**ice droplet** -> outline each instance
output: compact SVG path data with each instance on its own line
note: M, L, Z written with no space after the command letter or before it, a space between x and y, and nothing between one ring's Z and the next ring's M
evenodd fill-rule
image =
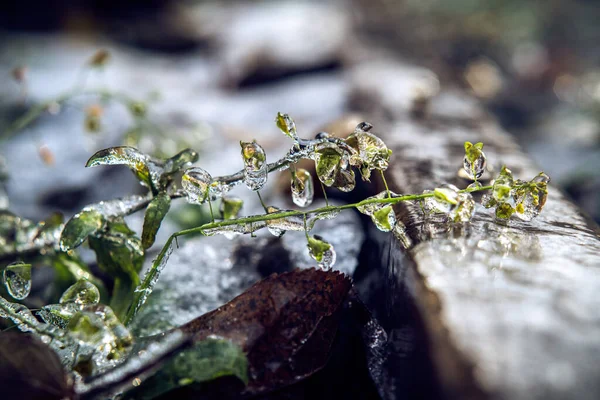
M521 187L519 187L514 190L516 199L515 216L524 221L530 221L538 216L542 210L546 202L548 193L547 188L547 183L549 182L549 178L545 173L541 173L526 183L520 183Z
M339 165L342 159L343 151L335 143L325 142L316 146L315 151L311 157L315 160L316 173L319 179L324 185L329 187L334 184L336 175L339 169Z
M314 191L313 180L311 174L307 170L299 168L294 172L292 172L291 189L293 202L300 207L305 207L309 206L312 202L314 197Z
M244 184L251 190L257 191L261 189L267 181L268 175L268 165L266 161L266 154L263 148L255 141L251 142L240 142L241 148L241 152L244 163Z
M370 180L371 170L375 169L385 171L388 167L391 152L380 138L369 132L373 127L369 122L363 122L357 125L353 133L346 139L346 143L354 150L349 160L351 165L359 167L364 180Z
M483 147L483 143L479 142L475 144L469 142L465 142L465 156L463 160L463 167L470 179L475 180L479 179L482 175L485 169L486 163L486 157L482 150Z
M187 169L182 177L182 187L186 193L188 202L194 204L201 204L206 201L209 193L209 188L212 182L212 176L205 170L198 167Z
M391 231L394 227L396 223L396 217L392 207L390 204L380 203L372 203L356 207L360 212L371 217L372 220L378 229L385 232ZM384 199L388 197L388 191L383 191L376 195L364 200L377 199ZM390 194L393 197L399 196L391 191Z
M308 237L308 247L310 256L317 262L319 267L325 270L330 270L335 263L336 259L336 253L333 246L318 235Z
M279 111L275 120L277 127L287 136L295 140L299 139L297 134L295 123L291 117L287 114L282 114Z
M176 331L156 341L149 344L143 351L139 351L130 357L123 363L117 367L108 371L101 376L85 383L80 384L77 388L79 393L85 394L90 392L99 387L105 387L114 386L123 381L124 378L137 375L140 371L148 370L150 365L157 365L169 355L174 353L177 349L184 348L188 340L181 331ZM140 379L136 377L134 380ZM142 377L147 374L146 372Z
M459 193L457 197L457 204L453 206L448 214L450 219L454 222L466 222L470 221L474 213L475 207L475 201L470 193Z
M133 337L129 330L120 322L110 307L101 304L88 306L74 316L69 323L67 328L71 336L79 342L80 347L78 353L79 360L86 362L91 360L94 374L100 373L121 363L129 354L133 346Z
M511 170L503 166L498 176L494 181L493 185L492 194L493 198L498 202L504 202L508 200L511 196L512 188L514 184L514 179Z
M423 205L425 214L429 217L435 214L441 214L443 219L447 216L452 222L467 222L472 218L475 208L475 201L470 193L461 193L455 185L445 184L440 187L433 190L433 196L433 197L426 198ZM432 193L431 191L424 191L424 193Z
M62 295L59 301L60 304L74 303L81 309L85 307L85 306L98 304L100 297L99 289L93 284L85 279L81 279L67 289Z
M356 183L355 176L354 172L349 166L348 158L344 155L341 160L336 174L334 179L333 186L334 187L343 192L348 192L352 191L355 187Z
M29 294L31 290L31 265L20 262L14 262L6 267L3 272L3 282L9 293L14 299L21 300L25 299Z

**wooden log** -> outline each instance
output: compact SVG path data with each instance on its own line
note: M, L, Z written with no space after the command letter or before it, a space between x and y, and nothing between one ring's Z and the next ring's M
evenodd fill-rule
M600 397L600 238L598 226L581 213L558 189L551 185L546 206L538 218L528 223L511 220L508 227L495 223L493 212L478 205L472 222L463 226L426 223L418 203L408 203L397 208L397 215L407 226L407 236L403 242L393 244L393 251L402 253L397 259L409 266L390 266L391 270L410 271L397 276L411 289L425 327L435 368L439 374L442 390L448 398L535 399L596 399ZM495 173L486 172L483 180L490 181L503 163L510 167L516 177L529 180L540 171L521 150L512 137L465 95L447 92L432 100L424 117L420 119L411 118L410 93L390 96L395 87L411 87L405 81L414 69L395 62L384 66L359 67L354 70L351 94L354 106L365 111L389 110L379 115L389 120L376 130L393 151L392 162L387 174L392 190L398 193L417 193L449 182L463 188L470 182L457 175L462 162L464 141L485 142L484 150ZM396 75L388 74L385 84L377 80L381 73L377 68L396 71Z

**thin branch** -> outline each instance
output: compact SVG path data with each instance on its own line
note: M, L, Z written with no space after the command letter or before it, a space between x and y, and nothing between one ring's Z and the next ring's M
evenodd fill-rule
M136 290L132 303L129 309L124 322L127 325L132 321L144 300L144 295L151 287L160 272L160 266L171 245L172 241L178 237L194 233L198 233L205 234L205 230L224 227L239 224L251 224L255 222L266 221L296 216L303 216L304 220L308 215L317 214L356 208L366 205L373 204L396 204L405 201L409 201L420 200L434 196L433 192L432 193L413 194L381 199L375 198L366 199L356 203L347 204L339 206L326 206L307 211L293 210L276 212L276 213L256 215L230 220L217 221L205 224L201 226L180 231L171 235L154 261L150 269L141 283ZM467 193L492 189L492 186L484 186L477 188L472 188L464 189L460 191Z

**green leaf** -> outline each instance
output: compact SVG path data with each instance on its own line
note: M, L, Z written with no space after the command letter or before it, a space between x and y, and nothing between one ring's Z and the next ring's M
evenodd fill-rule
M101 213L92 209L83 211L73 216L66 224L61 234L60 245L61 250L67 251L77 247L90 235L95 233L104 227L105 223L105 219Z
M166 192L160 192L149 204L146 210L144 218L142 237L142 245L145 250L151 247L155 240L156 234L163 220L170 208L171 198Z
M315 235L316 236L308 236L308 245L309 251L312 256L317 262L321 262L323 258L325 252L331 248L331 244L321 239L319 236Z
M131 396L126 395L125 398L146 399L152 399L179 387L209 381L225 376L234 376L241 380L246 385L248 381L248 361L242 349L229 341L220 339L207 339L198 343L192 348L177 355L156 374L142 383L140 387L130 392Z
M222 197L220 210L222 215L225 220L238 218L237 217L243 206L243 200L237 197Z
M482 153L483 145L482 141L475 144L471 144L473 143L467 141L467 142L464 143L465 155L468 161L472 163L474 163L480 156Z
M165 174L172 174L190 166L192 164L198 161L199 156L197 152L191 149L187 148L178 153L174 156L166 160L165 161Z
M446 188L438 188L434 189L434 196L437 200L454 205L456 205L458 201L456 192L450 189Z
M372 218L378 229L382 230L386 232L391 231L393 227L390 223L390 213L394 213L392 206L388 205L376 211L372 214Z
M275 120L277 127L287 136L293 139L297 138L297 134L296 130L295 123L291 117L287 114L283 114L279 111Z
M127 146L119 146L101 150L95 153L86 163L86 167L92 167L100 165L127 165L134 173L140 182L151 188L153 187L148 164L150 160L148 155L142 153L135 148Z
M329 187L334 184L336 175L338 170L341 159L341 152L337 148L327 147L317 151L315 155L316 173L320 181L325 185Z
M140 239L136 237L123 221L110 221L107 231L89 237L89 245L96 254L98 266L104 271L114 278L114 285L110 305L120 319L125 314L133 296L133 292L140 282L139 275L144 259L144 250Z

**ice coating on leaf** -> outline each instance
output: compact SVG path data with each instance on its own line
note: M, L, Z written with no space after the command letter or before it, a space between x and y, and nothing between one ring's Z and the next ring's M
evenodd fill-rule
M233 219L237 218L243 206L243 200L238 197L229 196L231 197L224 197L222 198L219 210L224 220Z
M62 251L67 251L78 246L90 235L103 228L105 224L104 216L98 211L94 209L87 209L73 216L66 224L61 234L60 247Z
M547 185L550 179L546 174L542 172L528 182L514 179L510 170L503 166L498 176L494 181L492 195L484 195L482 198L482 204L487 208L496 207L495 212L495 216L497 220L507 220L514 216L525 221L530 221L539 215L545 204L548 192Z
M312 156L315 162L317 176L324 185L329 187L333 185L335 181L336 175L340 167L339 165L342 159L343 151L334 143L325 142L316 146L315 151Z
M465 142L464 146L465 150L465 156L463 160L463 167L469 178L475 180L479 179L482 175L485 169L486 165L486 157L482 149L484 143L480 142L473 144L470 142Z
M380 231L387 232L391 231L394 227L396 223L396 219L395 214L391 205L387 205L372 213L371 217L376 226Z
M109 219L117 217L121 217L132 213L132 212L142 208L148 201L150 197L147 195L132 195L123 198L98 202L84 207L82 211L95 211L101 214L105 219Z
M472 195L469 193L459 193L457 197L457 203L453 206L448 214L451 221L456 222L466 222L470 221L474 214L475 206L475 202Z
M202 204L207 200L209 193L209 188L213 180L210 174L205 170L198 167L187 169L182 178L182 184L183 188L186 193L188 202L194 204Z
M366 122L359 123L354 131L345 141L354 151L349 160L350 165L359 167L364 181L370 180L371 170L375 169L383 171L387 169L389 164L389 159L392 153L381 139L368 131L372 130L372 125Z
M97 287L93 284L85 279L81 279L67 289L62 295L59 301L60 304L64 304L73 303L81 309L86 306L98 304L100 300L100 293Z
M319 267L325 270L331 269L335 263L336 259L336 253L332 245L326 241L318 235L308 236L308 242L307 247L308 247L310 256L317 262Z
M436 188L432 191L426 190L422 193L427 194L432 192L433 197L424 198L423 204L424 210L426 214L447 214L451 211L452 207L458 203L458 188L453 185L446 184L441 187Z
M147 373L147 371L160 364L164 359L178 350L186 347L190 340L180 331L175 331L153 342L143 349L134 354L121 364L89 382L78 385L78 393L88 393L99 387L107 387L116 386L129 377L136 375L143 378ZM146 372L140 374L140 370Z
M439 213L443 218L448 217L449 220L455 222L469 222L473 215L475 210L475 201L470 193L461 193L457 187L449 184L446 184L441 187L434 189L434 191L424 191L424 193L432 193L433 197L426 198L423 202L424 212L428 217Z
M511 197L511 193L514 182L514 179L511 170L503 166L498 176L494 181L492 191L492 195L494 199L498 202L505 202Z
M547 185L550 179L546 174L542 172L535 177L530 181L516 186L514 190L515 200L516 203L514 215L518 218L525 221L530 221L538 216L542 210L546 202L548 193L547 189Z
M293 172L292 171L291 188L293 203L300 207L306 207L313 203L312 202L314 197L314 189L312 176L307 170L300 168Z
M295 140L299 139L297 134L295 123L291 117L287 114L283 114L280 112L278 112L275 121L278 128L287 136Z
M195 162L198 161L199 156L197 152L193 150L188 148L183 150L174 156L166 160L164 166L164 174L171 174L188 167Z
M74 315L82 309L76 304L74 303L68 303L64 304L52 304L44 306L36 313L43 321L47 323L55 326L62 329L66 329L67 326Z
M141 240L144 249L150 248L154 242L156 237L156 234L160 227L163 220L170 208L171 200L170 196L164 191L157 194L155 198L149 203L145 213Z
M244 164L244 184L251 190L257 191L261 189L267 181L268 175L268 165L266 161L266 154L263 148L255 141L251 142L240 142L241 148L241 153Z
M234 184L230 184L219 180L213 180L210 185L209 189L209 193L211 197L211 200L215 200L222 197L228 192L230 191Z
M31 290L31 265L20 262L15 262L5 267L3 274L3 282L9 294L16 300L23 300L28 296Z
M164 254L162 258L155 269L154 262L152 268L147 271L146 274L142 280L142 283L135 289L134 293L142 295L133 313L135 315L139 309L146 301L148 297L152 292L160 275L160 274L165 267L167 263L169 258L173 251L173 241L171 241ZM146 283L147 278L148 282Z
M343 192L348 192L352 191L355 187L356 183L355 176L354 172L349 165L348 158L344 155L341 160L332 186Z
M92 167L100 165L127 165L134 173L141 183L149 187L152 187L152 183L151 172L148 165L150 162L150 157L147 155L140 152L135 148L127 146L119 146L101 150L92 155L86 164L86 167Z
M304 218L298 215L294 215L286 217L266 221L267 227L270 233L278 237L282 236L285 232L289 230L296 231L304 231ZM284 212L292 210L282 210L276 207L270 206L267 209L268 214Z
M357 207L358 211L366 215L370 216L372 220L378 229L385 232L391 231L394 227L396 223L396 217L392 207L390 204L372 203L363 205ZM370 197L364 200L379 199L383 199L388 198L388 192L387 191L383 191L378 194ZM390 191L389 195L392 197L397 197L398 195Z
M485 169L486 163L486 157L482 150L483 146L483 142L479 142L473 145L471 142L465 142L464 146L465 150L465 156L463 160L463 168L468 176L472 179L475 180L479 179L483 173Z
M70 336L79 341L78 362L87 363L92 361L92 371L95 375L121 363L129 354L133 346L133 336L118 319L110 307L103 305L93 305L85 308L73 316L67 327Z

